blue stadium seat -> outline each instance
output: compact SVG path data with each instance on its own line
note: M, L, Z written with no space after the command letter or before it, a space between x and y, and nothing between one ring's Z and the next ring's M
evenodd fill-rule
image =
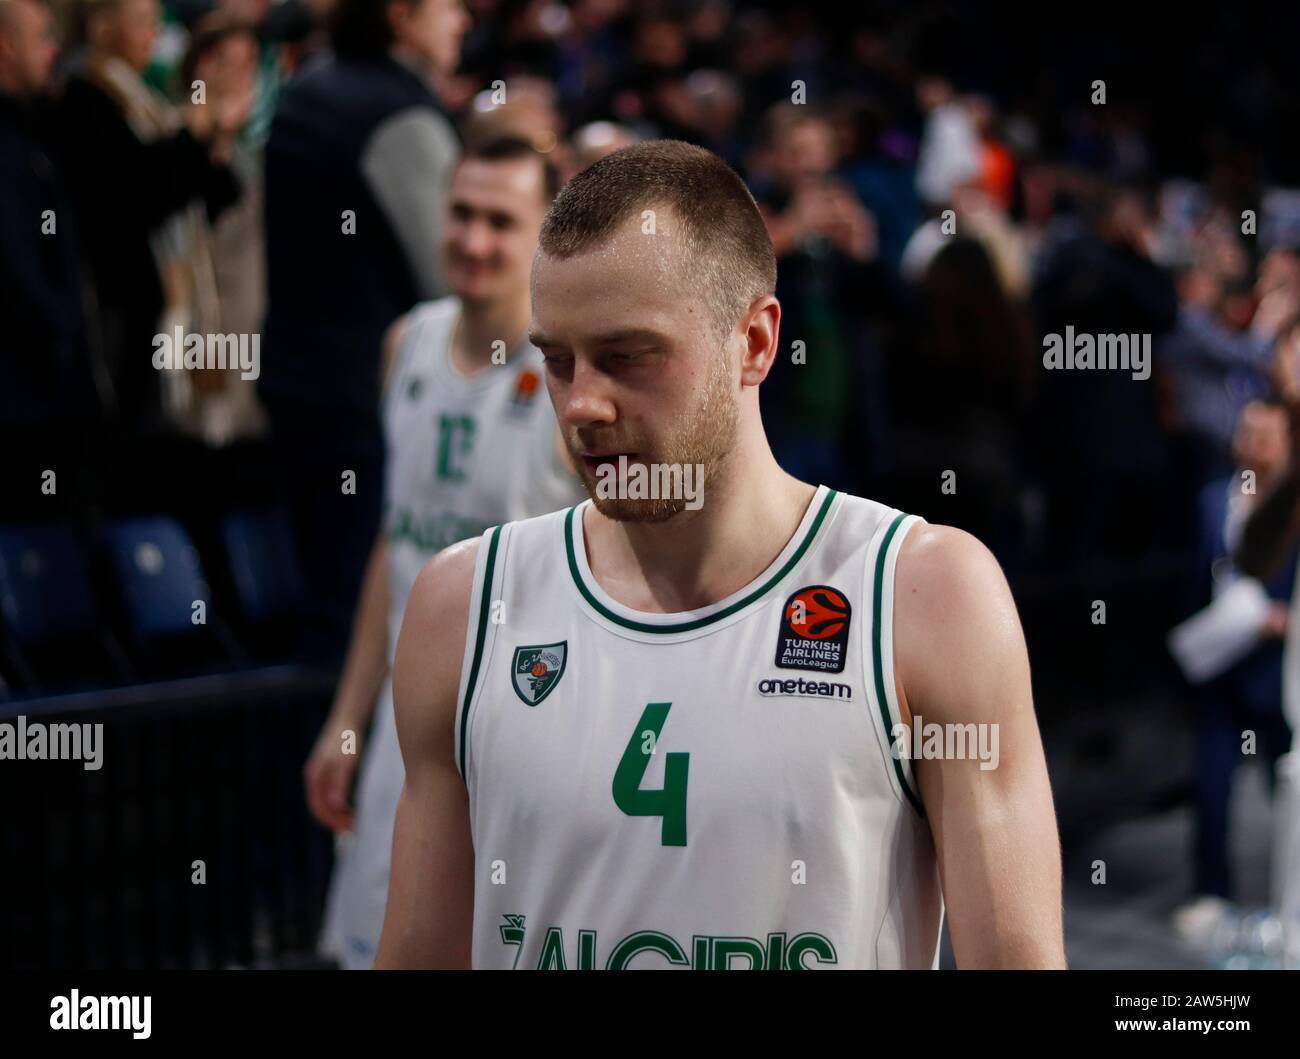
M72 529L58 524L0 525L0 699L114 685L133 678L134 670L120 643L105 624L93 581Z
M65 526L33 524L0 526L0 614L9 637L20 647L31 647L58 639L97 634L99 625L93 593L80 550L71 530Z
M187 533L175 520L164 516L123 520L109 523L104 532L110 560L122 592L122 600L134 633L145 639L193 636L205 627L193 621L195 601L203 601L205 612L211 605L209 589L198 554Z
M236 596L245 622L252 626L269 626L292 619L299 612L304 596L303 585L289 524L280 512L234 512L223 520L222 535Z

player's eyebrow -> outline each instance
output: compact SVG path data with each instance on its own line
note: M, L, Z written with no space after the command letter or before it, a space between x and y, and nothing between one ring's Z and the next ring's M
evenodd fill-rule
M640 327L622 328L592 336L589 341L594 344L603 345L623 341L643 341L661 343L666 342L666 335L652 328ZM527 335L529 342L538 347L558 345L562 344L538 330L530 330Z

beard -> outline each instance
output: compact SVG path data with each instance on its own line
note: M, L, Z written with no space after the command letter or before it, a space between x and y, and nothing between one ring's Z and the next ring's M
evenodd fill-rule
M626 464L629 472L641 464L647 481L680 483L690 480L701 502L706 479L718 483L727 457L734 446L739 421L738 404L725 358L720 352L711 359L708 378L697 404L677 417L662 445L651 445L643 438L620 439L592 436L586 439L565 439L594 506L603 515L617 521L645 523L664 522L686 509L690 500L683 489L676 495L640 498L610 495L612 485L618 493L626 493L629 482L617 474L618 463L614 462L615 474L594 475L579 454L592 448L636 453L636 458ZM658 474L657 467L675 467L680 474Z

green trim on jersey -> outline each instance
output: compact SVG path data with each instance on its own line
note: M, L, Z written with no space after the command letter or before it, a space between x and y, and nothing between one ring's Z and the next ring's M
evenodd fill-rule
M474 654L461 711L461 727L459 745L459 760L462 777L467 783L466 758L468 715L481 664L487 626L495 562L501 526L492 528L482 585Z
M746 607L773 589L803 557L817 534L837 494L835 490L829 489L812 524L793 554L767 581L745 597L712 615L673 624L655 624L631 620L613 612L597 599L583 580L576 558L574 543L573 522L578 506L569 509L564 520L565 543L569 569L574 582L587 603L604 618L621 626L639 632L669 634L695 630L719 621Z
M884 674L881 631L883 602L883 576L890 545L900 525L908 516L901 512L894 519L887 530L879 548L876 563L873 593L872 658L876 690L887 739L892 736L893 726L888 703ZM907 780L901 764L901 759L895 754L891 754L898 781L908 800L922 818L926 815L920 799Z

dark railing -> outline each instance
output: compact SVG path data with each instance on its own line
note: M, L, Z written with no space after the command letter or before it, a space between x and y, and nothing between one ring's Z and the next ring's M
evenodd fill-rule
M88 771L80 761L0 761L0 800L6 820L0 827L0 966L24 968L197 968L267 965L312 952L332 855L329 836L307 815L300 773L328 706L334 676L286 666L253 671L0 704L0 722L102 723L102 768Z

